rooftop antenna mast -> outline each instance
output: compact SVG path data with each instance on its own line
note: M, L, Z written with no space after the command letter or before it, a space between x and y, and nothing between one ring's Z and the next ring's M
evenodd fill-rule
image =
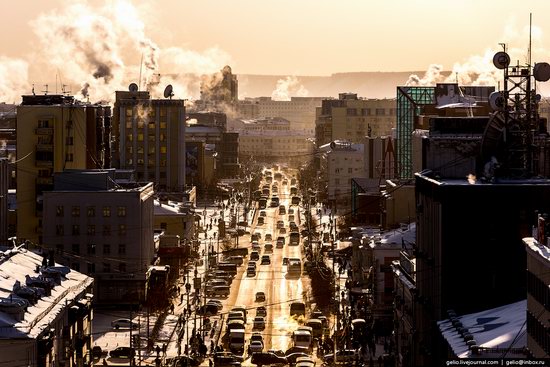
M48 84L46 84L44 85L45 89L46 90L41 91L46 95L48 94Z

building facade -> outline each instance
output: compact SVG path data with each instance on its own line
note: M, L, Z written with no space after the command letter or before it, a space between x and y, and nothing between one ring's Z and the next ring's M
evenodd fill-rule
M149 183L128 188L123 188L114 183L114 170L107 171L89 171L65 172L55 175L55 190L44 193L44 208L45 218L43 243L47 249L54 252L57 261L74 269L95 277L95 294L97 303L136 303L145 300L145 285L147 268L154 262L155 252L153 240L153 184Z
M76 367L93 366L92 352L93 339L92 326L92 278L63 266L54 263L52 259L34 253L22 248L3 253L0 257L0 323L0 365L8 367L18 367L22 366L39 367L59 366Z
M322 100L322 106L316 109L315 134L317 147L335 140L345 140L356 143L361 143L365 136L373 137L391 135L391 130L395 127L396 113L396 99L359 99L356 94L350 93L340 93L338 100Z
M184 100L178 99L151 99L148 91L117 91L113 119L113 167L123 169L135 169L137 182L154 182L155 186L160 190L171 192L183 192L186 184L185 177L185 113Z
M109 142L111 119L110 107L86 104L77 101L72 97L61 95L24 95L21 105L17 106L17 175L17 237L40 244L42 235L43 193L53 188L53 174L68 169L91 169L108 167L110 157Z

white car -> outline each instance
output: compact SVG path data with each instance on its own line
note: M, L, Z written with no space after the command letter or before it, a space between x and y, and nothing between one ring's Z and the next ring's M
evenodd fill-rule
M138 328L138 324L128 319L116 319L111 322L111 326L115 329L124 328L128 328L136 329Z

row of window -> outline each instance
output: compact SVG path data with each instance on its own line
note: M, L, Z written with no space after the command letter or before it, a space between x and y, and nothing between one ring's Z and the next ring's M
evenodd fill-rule
M113 271L115 269L117 268L117 272L121 273L125 273L126 271L126 263L120 262L122 263L116 263L119 264L115 267L113 266L112 268L110 263L103 263L103 272L105 273L109 273ZM96 271L96 264L94 263L87 262L87 274L94 274ZM80 263L76 262L71 263L71 268L79 272L81 271L80 267Z
M534 274L530 271L527 271L527 292L541 304L546 310L550 311L550 290L548 286Z
M372 114L372 109L370 108L347 108L345 113L349 116L371 116ZM374 115L378 116L382 116L386 115L386 110L387 109L381 108L375 108L374 111ZM387 115L395 115L395 109L391 108L387 110L388 111Z
M102 225L102 236L109 236L112 234L111 225ZM118 224L118 236L125 236L127 233L127 229L125 224ZM96 235L96 225L87 225L87 235L93 236ZM64 225L56 225L56 235L61 236L65 235L65 229ZM80 229L80 225L72 225L71 235L76 236L80 235L81 233Z
M335 168L334 173L343 173L344 171L343 169L339 168ZM349 169L348 167L348 174L352 174L354 169L350 167ZM358 171L358 168L355 168L355 171Z
M86 253L89 255L94 255L100 252L96 250L98 249L98 245L90 243L86 245L86 249L87 249ZM80 255L81 253L81 244L71 244L71 251L73 254ZM103 244L102 249L102 255L110 255L112 249L110 244ZM126 255L126 244L118 244L117 251L118 255ZM65 248L63 244L56 244L56 254L62 254L65 252Z
M96 206L87 206L86 209L87 217L96 217ZM81 211L81 206L71 206L71 215L74 217L80 217ZM126 217L126 206L117 206L117 217ZM64 217L65 208L64 206L56 206L56 217ZM102 210L103 214L103 217L111 217L111 206L103 206Z
M527 313L527 331L528 333L544 351L547 355L550 354L550 329L545 327L543 323L529 311Z

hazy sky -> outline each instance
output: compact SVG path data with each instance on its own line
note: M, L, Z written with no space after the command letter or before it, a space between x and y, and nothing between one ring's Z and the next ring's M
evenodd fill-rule
M163 93L155 88L172 83L184 98L197 98L199 81L194 75L213 74L229 63L236 74L293 75L313 75L324 76L340 72L375 71L419 71L415 83L425 85L444 80L440 75L441 70L452 71L452 78L465 85L496 85L498 76L491 62L493 53L500 49L499 42L507 42L513 61L525 62L528 44L529 12L533 13L533 61L550 61L550 23L546 20L550 12L550 0L514 0L383 0L148 0L0 0L2 10L0 60L0 101L16 101L23 92L29 93L33 86L60 88L65 83L72 94L85 98L90 95L96 100L113 100L113 91L127 88L128 82L140 80L155 96ZM300 83L291 81L293 88L300 92Z
M133 1L145 26L145 34L162 48L174 46L198 52L215 47L228 55L235 73L317 75L328 75L335 72L354 71L396 71L425 70L430 63L442 64L445 69L451 69L455 62L464 62L469 56L483 54L488 47L498 48L498 42L503 41L507 32L518 33L513 46L527 49L527 38L519 34L529 23L529 12L533 13L535 26L540 28L543 47L550 41L550 22L546 19L550 13L550 1L466 0L388 0L382 1L362 0L156 0L152 1ZM55 10L61 13L64 6L75 1L53 0L1 0L3 13L0 31L3 40L0 55L16 58L24 58L32 51L37 38L29 23L41 14ZM87 3L100 7L105 1L93 0Z

